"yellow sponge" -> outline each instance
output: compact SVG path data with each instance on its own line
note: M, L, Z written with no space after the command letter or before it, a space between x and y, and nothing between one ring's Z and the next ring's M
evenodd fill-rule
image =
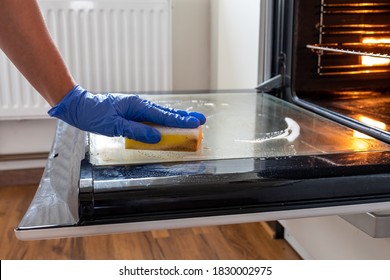
M202 139L202 130L201 125L197 128L192 129L167 127L153 124L147 124L158 130L161 134L161 141L155 144L150 144L141 142L131 139L125 138L125 149L151 150L172 151L177 151L194 152L198 150L200 146Z

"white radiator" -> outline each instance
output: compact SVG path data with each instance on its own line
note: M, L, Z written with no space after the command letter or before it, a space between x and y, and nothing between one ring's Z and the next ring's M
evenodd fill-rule
M170 90L172 82L171 25L171 0L98 0L92 1L40 0L39 3L50 31L58 47L77 82L90 91L95 92L124 92L166 90ZM47 117L48 105L35 91L8 60L3 53L0 53L0 120L11 119L32 119Z

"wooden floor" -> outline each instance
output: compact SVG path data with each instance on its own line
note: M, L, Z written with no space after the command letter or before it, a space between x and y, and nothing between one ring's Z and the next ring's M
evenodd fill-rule
M28 207L36 190L36 185L0 186L0 259L89 259L93 260L104 259L121 259L158 260L162 259L177 260L214 260L221 259L230 260L235 259L239 260L266 259L300 259L293 249L282 239L272 239L263 223L252 223L246 224L169 230L113 235L63 239L36 241L21 241L16 239L14 230Z

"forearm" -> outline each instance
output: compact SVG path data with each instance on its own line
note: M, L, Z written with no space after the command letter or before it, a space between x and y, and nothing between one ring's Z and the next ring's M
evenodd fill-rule
M36 0L0 0L0 47L18 69L51 106L58 104L70 89L74 87L75 83L49 33L48 32Z

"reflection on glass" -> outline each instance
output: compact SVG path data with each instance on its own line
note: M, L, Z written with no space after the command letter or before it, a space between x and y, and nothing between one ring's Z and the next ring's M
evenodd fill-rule
M357 117L358 120L365 124L366 124L371 127L377 128L382 130L386 130L386 124L384 123L373 119L362 115L361 115ZM354 131L354 137L357 138L367 139L371 139L371 137L365 134L361 133L357 131Z
M368 142L363 140L360 138L356 138L352 140L352 144L351 147L356 151L365 151L367 150L369 146ZM364 136L365 136L364 134L357 132L358 133ZM367 138L370 136L366 136Z

